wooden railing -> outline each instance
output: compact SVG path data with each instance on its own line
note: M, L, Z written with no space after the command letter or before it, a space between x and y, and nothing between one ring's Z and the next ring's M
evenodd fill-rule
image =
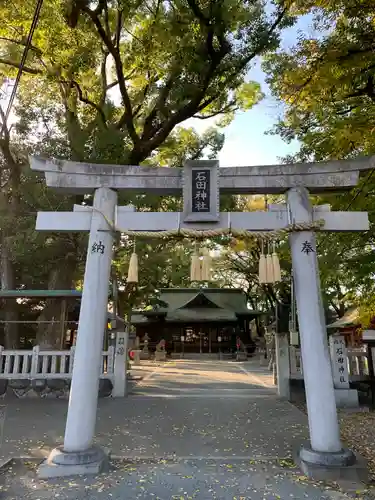
M38 345L31 350L6 350L0 345L0 379L53 379L60 378L64 379L72 377L75 348L73 347L69 350L62 351L50 350L40 350ZM108 350L102 352L101 378L113 378L114 370L114 365L115 349L112 345Z
M353 382L357 381L366 380L369 378L369 370L367 350L358 348L359 349L348 349L347 356L347 360L349 376L349 381ZM290 359L290 378L295 379L303 379L303 368L301 350L291 345L289 349Z

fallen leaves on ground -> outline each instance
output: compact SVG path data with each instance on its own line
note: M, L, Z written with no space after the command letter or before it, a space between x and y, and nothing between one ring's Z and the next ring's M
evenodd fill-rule
M358 411L349 410L338 410L341 438L346 447L357 453L367 460L371 483L375 483L375 411L364 411L364 409L358 409ZM306 404L298 402L296 406L305 413L307 413ZM368 489L357 493L357 498L361 499L363 493L368 493ZM375 499L375 492L372 487L373 496L370 497Z

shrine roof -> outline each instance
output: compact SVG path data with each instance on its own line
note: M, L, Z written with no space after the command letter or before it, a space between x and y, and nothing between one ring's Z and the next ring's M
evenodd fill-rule
M334 322L328 325L327 326L328 329L337 329L342 328L359 325L359 313L358 308L354 307L356 308L351 308L340 318Z
M170 289L160 289L160 301L168 306L157 308L153 310L137 311L133 311L131 321L134 324L139 324L151 322L155 316L163 316L167 322L177 322L208 321L213 322L222 321L237 321L239 316L255 317L264 313L247 308L247 298L244 292L239 289L199 288L170 288Z
M160 299L168 305L168 311L179 309L184 307L188 309L190 303L190 308L195 310L194 303L201 298L217 308L227 309L233 312L240 313L256 313L256 311L249 310L247 306L247 299L245 293L240 289L206 288L169 288L160 290Z

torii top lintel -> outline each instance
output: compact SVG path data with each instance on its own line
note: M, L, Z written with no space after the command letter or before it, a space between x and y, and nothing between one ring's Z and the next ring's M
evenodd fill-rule
M258 166L226 167L218 169L218 177L220 192L228 194L281 194L294 187L304 186L312 193L318 194L327 191L342 191L349 190L357 184L361 173L375 168L375 156L363 157L353 160L337 160L322 162ZM183 168L130 166L84 163L30 156L31 169L45 172L47 186L69 193L85 194L91 192L100 187L106 187L118 190L143 193L147 192L157 194L181 194L183 189ZM205 165L219 162L209 160L190 162L203 169Z

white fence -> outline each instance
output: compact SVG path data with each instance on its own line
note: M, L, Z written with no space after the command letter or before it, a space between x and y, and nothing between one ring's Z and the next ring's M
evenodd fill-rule
M367 350L358 348L359 349L348 349L347 354L347 360L349 376L349 381L353 382L357 381L366 380L369 378L369 367ZM290 378L295 379L303 379L303 367L300 349L293 346L289 346L290 362Z
M68 379L72 377L75 347L73 347L69 350L62 351L50 350L40 350L39 346L35 346L31 351L27 350L6 350L0 345L0 379ZM102 352L101 378L106 378L113 379L114 375L115 349L112 345L108 350Z

